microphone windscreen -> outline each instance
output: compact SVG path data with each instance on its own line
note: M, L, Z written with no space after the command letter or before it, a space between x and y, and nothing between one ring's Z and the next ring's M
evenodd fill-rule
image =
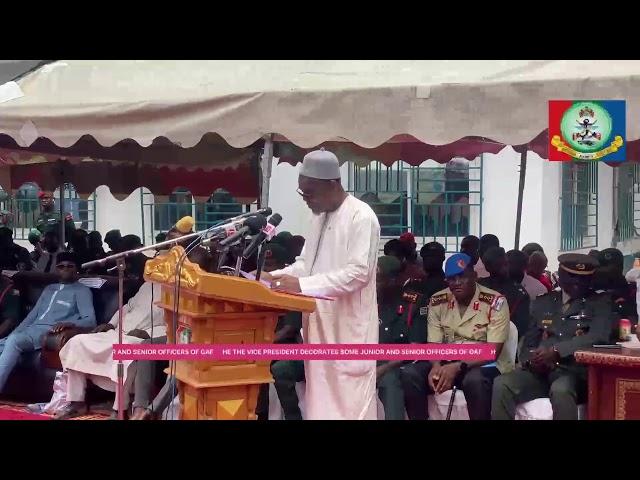
M176 228L180 233L187 234L191 232L195 224L194 218L190 216L185 216L178 221L175 225Z
M243 225L249 228L249 232L251 235L255 235L266 226L267 220L265 216L261 215L254 215L249 217L245 221Z

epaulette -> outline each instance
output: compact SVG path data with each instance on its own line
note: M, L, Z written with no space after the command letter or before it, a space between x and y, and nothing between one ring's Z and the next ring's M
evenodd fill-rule
M493 303L496 297L495 295L483 292L482 291L479 295L478 300L482 302L486 303L490 305Z
M431 297L430 305L432 306L436 306L447 303L448 301L448 294L444 293L442 294L435 295Z
M414 292L403 292L402 297L403 301L405 301L411 303L417 303L418 297L419 299L419 294Z

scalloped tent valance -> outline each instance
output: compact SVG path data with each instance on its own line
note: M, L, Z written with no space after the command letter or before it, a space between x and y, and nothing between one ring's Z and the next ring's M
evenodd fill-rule
M183 148L170 142L165 138L156 138L149 147L143 147L128 138L110 147L102 147L93 137L85 136L69 148L59 147L48 139L40 138L27 147L20 147L9 135L0 135L0 185L7 191L15 191L27 182L35 182L43 189L52 191L64 182L72 183L81 196L90 195L98 186L107 185L116 198L123 198L139 187L146 187L156 195L168 195L179 187L188 187L195 197L206 198L216 189L221 188L230 192L235 197L249 203L259 197L258 160L261 145L257 144L246 148L238 149L231 147L217 135L207 134L192 148Z

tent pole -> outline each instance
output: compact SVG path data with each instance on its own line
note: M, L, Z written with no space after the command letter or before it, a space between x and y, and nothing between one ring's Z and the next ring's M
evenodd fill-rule
M265 138L265 142L260 164L261 164L262 179L260 193L260 208L267 208L269 201L269 191L273 160L273 134L268 134Z
M521 154L520 165L520 171L517 206L515 236L514 249L518 250L520 241L521 220L522 214L523 195L525 184L526 171L527 157L527 148L523 147Z
M59 192L60 220L61 230L60 235L61 245L64 250L65 240L66 226L64 210L65 183L64 182L60 184Z

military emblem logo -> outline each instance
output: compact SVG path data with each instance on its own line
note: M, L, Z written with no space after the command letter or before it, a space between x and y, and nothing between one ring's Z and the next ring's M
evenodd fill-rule
M624 100L590 101L575 101L555 100L549 102L549 160L557 161L584 160L598 160L603 159L608 162L625 161L626 157L626 146L625 142L626 128L626 106Z

